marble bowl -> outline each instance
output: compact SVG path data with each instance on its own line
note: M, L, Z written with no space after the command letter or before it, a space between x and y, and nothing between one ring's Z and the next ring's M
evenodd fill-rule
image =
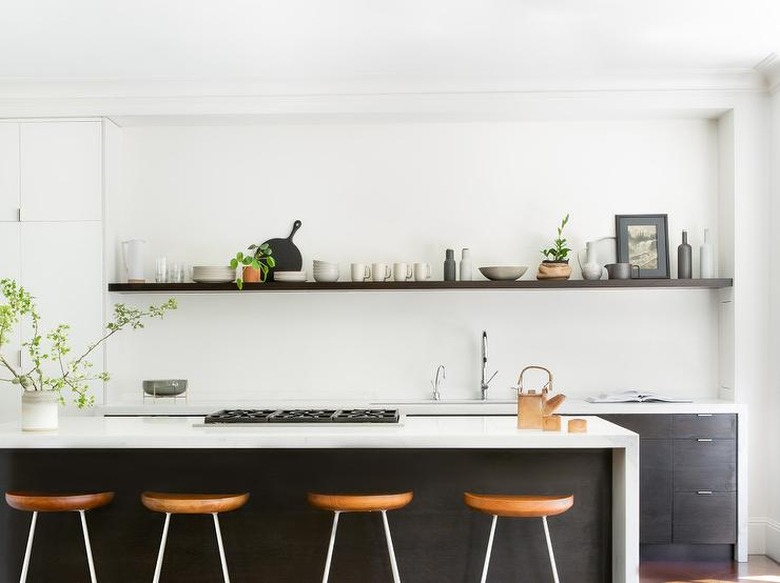
M487 279L497 281L513 281L521 278L527 270L528 266L485 266L483 267L479 267L479 270Z
M163 380L146 380L142 381L143 390L147 395L154 396L177 396L182 394L186 391L188 383L186 379L165 379Z

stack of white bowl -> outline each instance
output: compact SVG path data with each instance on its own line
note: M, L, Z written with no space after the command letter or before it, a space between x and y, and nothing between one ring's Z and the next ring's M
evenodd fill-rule
M313 260L313 275L316 282L336 282L339 278L339 264L318 260Z
M306 282L306 273L305 269L300 271L274 271L274 281L279 282Z
M192 271L192 280L196 282L209 283L222 283L235 281L236 275L235 269L228 266L193 266Z

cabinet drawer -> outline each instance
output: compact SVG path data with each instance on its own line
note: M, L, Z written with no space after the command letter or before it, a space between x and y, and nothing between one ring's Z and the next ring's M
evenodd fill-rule
M598 415L604 419L639 434L642 439L661 439L671 437L672 422L671 415L657 414L612 414L610 415Z
M677 492L674 499L673 543L706 544L730 544L736 542L736 492L726 493L699 494L694 492L688 493Z
M640 543L667 544L671 543L672 533L672 511L673 499L672 476L672 444L670 440L643 440L640 447Z
M710 441L688 440L674 440L674 489L678 492L685 491L689 492L701 490L709 490L722 492L736 490L736 442L732 440L721 440L715 439Z
M690 415L673 415L673 425L672 430L674 438L736 438L737 415L727 414L699 415L692 414Z

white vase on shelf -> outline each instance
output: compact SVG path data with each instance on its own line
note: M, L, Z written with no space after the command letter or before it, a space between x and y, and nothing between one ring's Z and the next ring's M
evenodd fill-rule
M714 262L713 249L709 239L709 229L704 229L704 240L700 248L700 279L715 278Z
M603 271L603 266L597 262L595 242L586 242L586 261L582 268L582 275L585 280L597 280L601 279Z

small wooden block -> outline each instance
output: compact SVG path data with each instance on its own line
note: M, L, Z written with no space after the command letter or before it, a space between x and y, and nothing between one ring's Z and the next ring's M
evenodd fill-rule
M543 431L561 431L561 420L560 416L554 415L549 416L545 416L543 419Z
M583 419L570 419L568 422L568 433L587 433L587 420Z

